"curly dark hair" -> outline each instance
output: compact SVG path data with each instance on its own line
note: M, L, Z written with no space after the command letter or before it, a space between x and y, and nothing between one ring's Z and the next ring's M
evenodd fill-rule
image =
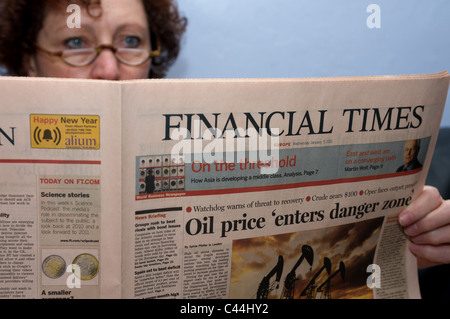
M88 13L94 16L99 14L100 0L35 0L31 1L23 0L0 0L0 64L7 68L9 74L15 76L26 76L26 70L24 62L26 58L35 54L36 49L32 44L36 39L43 26L43 22L50 8L60 7L66 9L68 4L74 3L79 4L88 9ZM145 8L152 39L158 39L161 46L161 56L152 59L152 63L149 78L163 78L179 54L181 45L181 39L187 24L187 19L181 16L176 5L173 0L142 0Z

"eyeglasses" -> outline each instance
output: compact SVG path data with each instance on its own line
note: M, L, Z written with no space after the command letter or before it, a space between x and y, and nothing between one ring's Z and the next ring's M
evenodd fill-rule
M33 43L36 48L52 57L57 57L67 64L74 67L81 67L89 65L94 62L103 50L107 49L111 50L118 61L126 65L133 66L138 66L146 62L151 58L160 56L161 50L161 46L159 40L157 50L150 50L130 48L117 48L111 45L101 45L96 48L70 49L56 52L49 51L43 48L36 43Z

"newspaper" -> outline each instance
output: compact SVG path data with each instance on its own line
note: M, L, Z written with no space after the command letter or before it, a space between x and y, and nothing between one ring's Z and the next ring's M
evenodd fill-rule
M390 76L310 79L257 79L145 80L122 82L0 77L1 112L0 131L0 298L140 298L229 299L386 298L420 298L415 257L407 249L407 241L395 216L421 192L430 163L449 86L449 75L445 72L431 75ZM402 171L404 152L419 151L411 170Z

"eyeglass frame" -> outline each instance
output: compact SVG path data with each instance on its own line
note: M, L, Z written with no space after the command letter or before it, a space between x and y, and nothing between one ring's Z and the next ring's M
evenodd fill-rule
M89 65L93 63L98 57L104 49L110 49L114 55L114 56L119 62L129 66L140 66L146 62L150 59L155 57L159 57L161 53L161 44L159 40L157 42L157 50L133 49L131 50L139 50L148 52L149 56L143 61L137 64L133 64L122 60L117 57L116 52L121 49L114 46L113 45L103 44L95 48L86 48L89 49L93 49L96 54L93 59L89 62L85 64L79 65L75 65L70 63L63 58L63 52L77 50L75 49L71 49L53 52L43 48L35 42L32 43L37 49L47 54L51 57L58 57L62 61L68 65L72 67L84 67Z

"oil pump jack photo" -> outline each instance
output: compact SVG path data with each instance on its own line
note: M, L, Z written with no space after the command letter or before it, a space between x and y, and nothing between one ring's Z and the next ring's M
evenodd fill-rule
M320 285L317 289L316 294L317 292L315 300L316 299L331 299L331 281L336 275L340 273L341 275L342 280L345 280L345 264L341 261L339 265L339 269L332 274L333 275L329 276L327 280Z
M297 280L296 270L300 266L304 259L306 259L310 266L312 266L314 258L314 254L313 250L310 246L306 245L302 245L302 254L297 262L291 270L287 275L285 280L285 284L282 296L282 298L291 299L295 298L294 297L295 289L295 284Z
M323 265L306 286L298 295L298 298L305 297L308 299L331 299L331 279L336 276L339 272L342 274L342 278L344 281L345 266L343 262L340 262L339 269L318 286L316 280L325 269L329 276L331 272L331 262L329 258L325 257L323 263ZM286 276L284 282L284 286L281 297L283 299L296 299L296 282L298 279L296 272L297 269L306 258L307 263L312 266L314 258L314 253L312 248L308 245L302 245L302 254L294 266ZM283 256L278 256L278 262L268 275L263 278L258 288L257 295L257 299L267 299L271 291L279 288L280 281L283 271ZM270 285L270 281L273 276L276 276L275 281Z
M279 285L281 277L283 270L283 256L279 256L278 261L278 262L268 275L263 278L258 288L257 295L257 299L267 299L271 291L272 291L279 288ZM271 284L270 281L275 274L276 276L275 282Z
M373 263L375 256L375 250L382 223L381 218L353 224L331 227L325 231L311 231L236 240L233 244L233 258L230 291L230 298L283 299L347 299L352 298L373 299L373 291L366 285L367 275L367 266Z

